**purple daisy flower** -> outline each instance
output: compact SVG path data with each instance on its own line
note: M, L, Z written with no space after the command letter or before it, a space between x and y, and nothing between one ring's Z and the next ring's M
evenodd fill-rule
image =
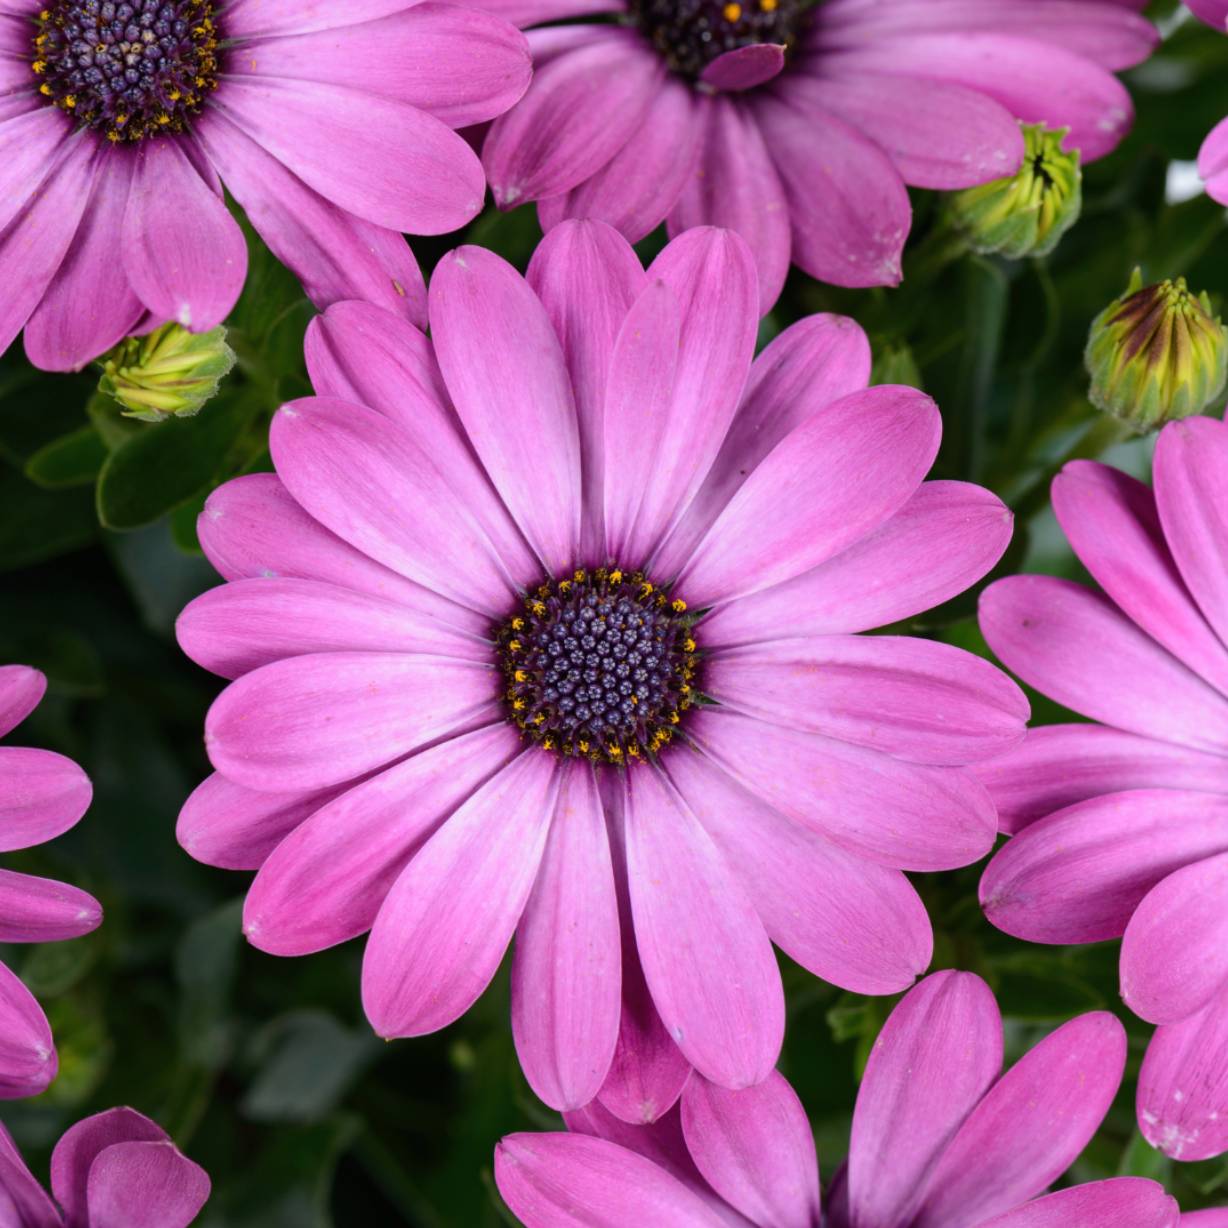
M66 1131L54 1148L51 1163L51 1186L54 1202L30 1172L8 1132L0 1124L0 1213L7 1207L17 1218L3 1220L15 1228L188 1228L210 1196L210 1180L202 1168L181 1154L167 1134L153 1121L131 1108L115 1108L84 1119Z
M1228 116L1208 134L1201 148L1198 159L1198 170L1205 183L1207 194L1220 203L1228 205ZM1224 34L1228 34L1228 0L1186 0L1187 7L1206 24Z
M854 1112L847 1164L837 1173L821 1213L818 1168L809 1121L795 1092L778 1072L755 1088L730 1091L693 1074L676 1108L654 1126L628 1126L596 1105L565 1115L570 1133L511 1135L496 1148L495 1173L500 1193L527 1228L628 1228L665 1223L675 1228L936 1228L1174 1228L1180 1223L1223 1224L1221 1211L1181 1218L1176 1202L1155 1182L1126 1177L1044 1192L1079 1155L1102 1121L1121 1082L1126 1054L1126 1032L1112 1014L1083 1014L1048 1035L1003 1075L1003 1027L989 986L972 974L942 971L910 990L888 1019L869 1058Z
M819 280L850 287L897 285L911 214L906 185L946 190L981 184L1018 170L1025 153L1018 121L1070 128L1069 144L1090 161L1112 151L1133 121L1129 95L1111 73L1144 60L1158 39L1155 29L1128 5L1097 0L783 0L485 0L480 5L525 27L551 23L529 33L536 77L524 99L490 128L482 154L496 201L502 208L537 199L544 229L572 216L605 220L635 242L665 220L672 236L700 223L731 227L752 245L760 278L760 309L767 312L778 296L791 261ZM616 23L587 19L606 14L622 18Z
M74 826L88 807L93 793L89 779L76 764L55 752L0 745L0 852L24 849L47 842ZM44 942L78 937L95 929L101 922L101 908L91 896L67 884L0 869L0 943ZM0 962L0 1099L33 1096L46 1088L56 1075L57 1061L51 1031L43 1011L20 979ZM21 665L0 666L0 737L4 737L33 711L45 692L46 680L40 672Z
M459 228L480 210L486 185L478 158L454 129L496 117L522 96L531 76L524 37L500 18L454 5L385 0L0 0L0 337L1 353L24 327L26 351L34 365L53 370L77 369L134 330L169 320L206 332L228 315L247 272L245 238L221 199L223 181L274 253L297 274L317 306L351 298L367 298L422 324L425 307L422 275L400 232L435 234Z
M961 766L1017 743L1028 713L1021 691L990 663L938 642L855 633L909 616L961 591L994 564L1010 538L1010 513L981 487L923 480L938 447L941 420L931 399L909 387L868 387L869 344L851 319L816 315L789 328L752 362L758 320L755 266L744 241L729 232L699 228L672 242L645 273L625 239L601 223L568 223L545 239L525 279L494 253L466 246L442 260L430 284L430 338L372 305L340 304L312 323L306 353L317 396L283 406L270 431L276 474L243 477L214 492L198 525L204 550L229 583L200 597L180 616L179 643L196 662L234 681L207 715L206 746L217 772L187 802L178 832L185 849L208 863L259 870L244 910L249 940L274 954L305 954L370 931L362 977L365 1012L382 1036L422 1035L457 1019L486 987L516 932L512 979L514 1036L530 1083L548 1104L572 1109L595 1097L627 1120L654 1119L674 1102L692 1063L712 1081L735 1088L765 1079L779 1055L784 1004L772 940L815 974L863 993L893 993L910 985L931 959L929 918L903 872L966 865L989 851L997 822L982 785Z
M1077 556L1104 591L1048 576L1014 576L991 585L981 600L981 627L1000 659L1029 684L1095 723L1054 725L1031 730L1023 745L981 769L1011 839L991 861L982 879L981 898L988 918L1001 929L1030 941L1066 944L1121 938L1121 991L1134 1013L1158 1025L1141 1071L1137 1104L1141 1130L1151 1143L1175 1158L1196 1161L1228 1150L1228 425L1198 416L1164 427L1156 446L1153 489L1101 463L1075 461L1053 482L1053 508Z

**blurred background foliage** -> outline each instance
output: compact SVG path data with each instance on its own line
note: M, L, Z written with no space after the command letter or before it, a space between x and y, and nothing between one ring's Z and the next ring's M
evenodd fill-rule
M215 1180L204 1228L357 1228L373 1224L481 1228L513 1222L497 1201L490 1174L491 1144L507 1130L558 1126L520 1077L510 1037L505 973L464 1020L432 1038L383 1044L367 1028L358 1000L360 942L304 959L280 960L247 947L238 929L244 876L195 865L174 843L174 816L207 768L200 735L205 708L221 686L177 652L173 618L188 599L217 581L196 545L194 521L208 490L235 473L270 467L263 438L277 403L309 392L300 343L312 310L295 283L249 232L252 275L228 326L239 365L198 417L152 424L122 418L115 403L94 395L98 371L59 377L32 371L16 345L0 361L0 661L33 663L50 676L50 696L12 740L70 754L94 778L95 804L77 829L48 846L6 858L9 867L65 878L97 894L107 911L101 931L72 943L0 951L44 1001L58 1039L62 1074L43 1097L3 1106L2 1116L40 1174L59 1132L82 1115L125 1102L155 1116ZM1139 114L1133 133L1113 156L1085 170L1083 217L1048 259L1016 262L950 253L937 196L915 192L916 221L900 290L849 291L822 286L795 272L763 331L763 340L812 311L838 311L856 318L873 338L878 381L915 383L938 399L946 424L937 475L979 481L999 492L1018 512L1016 541L999 569L1081 574L1048 511L1048 479L1070 455L1101 455L1145 477L1151 441L1125 440L1090 408L1081 357L1088 325L1141 264L1147 279L1184 275L1222 311L1228 283L1228 217L1191 182L1190 167L1204 133L1228 110L1228 42L1164 3L1152 10L1167 36L1156 58L1128 76ZM1116 945L1040 949L998 934L979 914L976 868L918 879L937 931L936 965L976 970L994 986L1006 1018L1011 1061L1059 1022L1090 1008L1116 1009L1131 1032L1131 1066L1114 1111L1073 1172L1079 1181L1128 1172L1164 1179L1186 1209L1228 1203L1228 1160L1175 1166L1145 1145L1134 1127L1134 1082L1148 1032L1117 999ZM893 1001L844 994L790 965L784 969L791 1018L782 1065L811 1112L825 1178L841 1163L861 1064ZM425 272L455 242L483 243L524 268L540 234L533 209L483 214L464 235L415 244ZM908 627L982 652L971 592ZM1040 723L1069 718L1048 701L1032 696ZM657 234L640 245L647 260L665 240Z

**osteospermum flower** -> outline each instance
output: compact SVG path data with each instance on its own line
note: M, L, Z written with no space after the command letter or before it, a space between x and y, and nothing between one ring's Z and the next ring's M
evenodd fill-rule
M910 387L868 388L869 345L852 320L818 315L787 330L752 363L758 298L751 254L736 235L702 228L673 241L645 274L625 240L601 224L575 223L551 233L524 279L492 252L464 247L441 261L430 284L431 339L373 306L340 304L311 325L306 355L317 395L282 407L269 438L277 474L243 477L215 492L199 522L202 545L229 583L202 596L181 615L179 641L195 660L234 681L209 711L205 741L216 771L184 808L179 839L201 860L260 870L246 900L245 929L254 945L281 955L311 952L371 930L362 971L365 1012L384 1037L430 1033L461 1015L485 988L516 931L512 1025L529 1082L552 1106L577 1107L597 1095L628 1120L652 1119L674 1102L692 1064L722 1086L755 1084L773 1069L783 1029L783 993L770 939L818 975L868 994L902 990L929 964L932 937L925 911L901 870L965 865L989 850L996 822L983 787L958 766L1016 743L1028 711L1019 690L987 662L933 641L854 633L898 620L958 592L993 565L1011 533L999 500L974 485L922 481L938 447L940 420L932 400Z
M1157 440L1153 490L1108 466L1086 461L1071 463L1053 483L1053 508L1076 554L1104 591L1053 577L1027 576L999 580L982 597L981 626L995 653L1026 682L1093 722L1033 729L1020 747L986 766L982 774L999 805L1003 830L1014 835L985 870L980 895L990 921L1008 932L1032 941L1068 944L1123 938L1120 991L1134 1013L1158 1025L1141 1071L1137 1105L1141 1129L1150 1142L1177 1159L1196 1160L1228 1151L1228 427L1221 422L1195 417L1166 426Z
M0 0L0 352L24 329L27 355L47 369L76 369L151 319L208 331L226 316L241 290L246 270L245 238L222 201L222 182L276 255L296 273L317 305L360 296L422 322L425 292L416 263L400 233L445 233L467 222L481 207L485 183L479 161L454 128L492 119L522 95L531 74L523 36L499 18L457 6L389 0Z
M1205 183L1208 194L1218 202L1228 205L1228 117L1224 118L1208 135L1201 148L1198 159L1198 170ZM1205 23L1223 34L1228 34L1228 0L1186 0L1187 7Z
M911 990L886 1022L869 1059L855 1106L847 1165L836 1175L821 1216L818 1168L810 1126L797 1096L779 1073L757 1087L730 1092L694 1075L683 1091L678 1109L653 1126L628 1126L594 1105L566 1116L571 1133L511 1135L496 1148L495 1173L499 1191L526 1228L635 1228L646 1223L691 1228L911 1228L1175 1228L1181 1218L1176 1203L1154 1182L1125 1177L1044 1192L1073 1162L1099 1126L1121 1081L1126 1053L1125 1031L1114 1017L1101 1011L1077 1017L1042 1040L1003 1075L1003 1022L986 983L971 974L943 971Z
M1089 161L1112 151L1133 120L1129 95L1111 73L1145 59L1158 37L1150 24L1122 4L1090 0L895 0L891 2L778 0L482 0L482 6L525 26L550 23L529 33L537 71L525 99L492 126L482 154L496 202L505 207L536 199L544 228L572 216L608 221L635 242L665 220L672 235L697 224L725 225L740 232L755 252L764 312L778 296L791 261L819 280L853 287L897 284L911 215L906 185L947 190L974 186L1016 172L1025 156L1018 120L1071 130L1067 142Z
M15 1228L188 1228L210 1196L210 1180L202 1168L180 1153L168 1135L153 1121L130 1108L115 1108L84 1119L65 1132L54 1148L51 1161L51 1198L30 1172L7 1131L0 1124L0 1209L7 1207L17 1218L4 1220Z
M0 853L22 849L47 842L75 825L89 805L93 793L89 779L75 763L54 752L0 744ZM102 909L90 895L65 884L22 873L0 869L0 943L42 942L78 937L98 927ZM0 962L0 1099L34 1095L46 1088L56 1075L57 1059L48 1022L41 1008L20 979ZM42 673L21 665L0 666L0 737L4 737L33 711L45 693L46 681Z

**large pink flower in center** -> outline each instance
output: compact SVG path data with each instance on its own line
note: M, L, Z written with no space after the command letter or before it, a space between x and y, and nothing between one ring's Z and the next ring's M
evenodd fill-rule
M923 480L940 441L936 406L911 387L867 387L869 346L851 320L821 315L795 324L752 362L758 310L754 265L744 242L725 231L696 230L671 243L646 274L624 239L602 224L572 223L551 233L524 278L491 252L465 247L442 261L430 285L431 340L374 306L338 305L311 326L307 357L318 396L284 406L271 429L276 474L239 478L214 494L199 524L204 549L230 583L201 597L181 616L179 640L192 658L234 681L210 710L205 739L217 772L186 805L179 838L201 860L261 869L246 901L246 933L262 949L293 955L365 933L364 1006L381 1035L418 1035L450 1023L484 990L516 932L512 1025L531 1084L552 1105L574 1108L596 1096L629 1121L656 1117L673 1103L692 1063L717 1084L739 1087L765 1078L779 1053L784 1005L772 940L816 974L863 993L906 988L931 958L929 920L903 872L966 865L990 849L996 819L982 786L961 766L1016 743L1028 711L1020 692L988 663L938 642L855 634L908 616L960 591L992 566L1010 537L1009 513L976 486Z
M634 242L666 220L672 235L699 223L727 226L741 233L756 254L763 312L777 300L791 261L819 280L854 287L897 284L911 215L906 185L945 190L968 187L1015 172L1025 155L1018 120L1072 129L1067 142L1090 161L1111 151L1129 128L1133 112L1128 94L1112 73L1143 60L1158 40L1154 28L1136 13L1140 0L825 0L478 0L479 5L526 27L551 22L529 33L536 77L524 99L491 127L482 155L496 200L503 207L537 199L543 227L577 216L606 220ZM618 14L620 25L591 20L595 14Z

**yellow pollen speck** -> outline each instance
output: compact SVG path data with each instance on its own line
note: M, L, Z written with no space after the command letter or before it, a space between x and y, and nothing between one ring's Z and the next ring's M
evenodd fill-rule
M158 124L163 126L168 124L172 121L170 115L163 113L158 116L157 121Z
M583 754L588 754L590 747L588 740L580 739L577 744L578 750Z
M180 91L176 90L172 90L168 95L169 100L174 101L179 101L182 95Z
M681 613L685 611L687 607L686 602L680 599L675 599L671 604L671 608L677 613Z
M533 724L541 726L545 721L545 716L543 713L539 713L533 717Z
M526 671L517 669L513 674L514 680L518 683L523 683L527 681L528 677Z
M778 0L760 0L760 7L762 11L769 13L774 12L778 6Z
M76 107L77 101L75 96L70 94L64 97L64 107L71 109Z
M512 619L511 622L512 629L518 631L524 629L524 619L518 616Z
M722 10L722 14L726 21L732 23L736 23L742 15L743 10L740 4L731 2L726 4Z
M520 698L512 700L512 708L516 711L523 711L526 705L525 701Z
M572 581L568 580L559 581L558 588L561 594L569 591L572 585Z
M546 605L540 601L536 601L531 604L531 609L534 614L538 616L543 616L546 612Z
M610 744L607 748L608 755L613 759L617 759L621 757L623 752L621 747L616 744Z
M47 66L46 61L43 61L34 61L32 67L35 74L41 74L45 72Z
M617 569L609 573L609 579L612 584L620 584L623 578L623 573Z
M639 758L640 752L638 744L633 743L628 746L627 753L632 757Z
M653 593L654 587L652 583L644 580L640 587L641 595L647 596Z
M550 750L554 749L554 740L552 736L548 735L542 740L542 745L543 749Z
M44 83L39 87L40 93L49 96L52 94L52 89L48 84Z
M508 650L512 652L517 652L521 651L522 645L518 639L512 639L508 645Z
M586 579L586 572L582 569L577 569L573 574L574 582L581 583Z
M691 638L687 638L684 642L684 651L688 653L692 653L695 651L697 646L695 641Z

